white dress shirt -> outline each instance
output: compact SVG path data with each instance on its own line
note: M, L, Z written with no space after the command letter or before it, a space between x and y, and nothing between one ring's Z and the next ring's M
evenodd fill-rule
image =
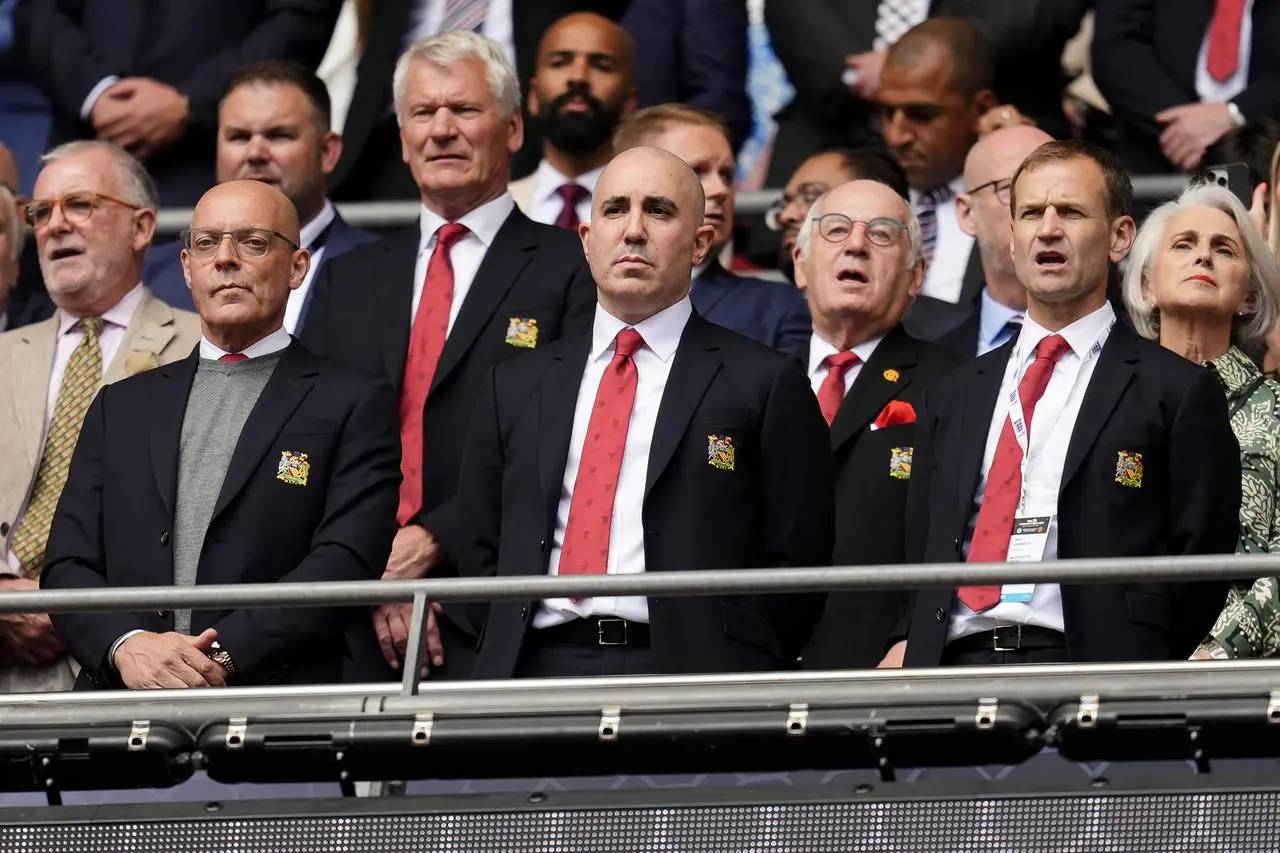
M288 347L291 342L291 336L284 328L280 328L246 348L240 353L250 359L272 354ZM199 347L200 353L200 358L215 361L230 353L223 350L202 336Z
M645 572L643 505L651 443L663 394L683 331L693 311L688 297L633 327L646 342L633 356L639 377L615 494L607 564L607 574L629 574ZM576 402L572 432L557 511L548 571L552 576L557 574L575 483L599 384L614 354L616 334L629 326L597 305L591 347ZM576 603L568 599L546 599L534 617L533 627L543 628L565 623L579 617L617 617L640 623L649 622L646 597L601 597L581 599Z
M828 369L824 362L827 357L841 352L814 331L811 336L809 347L808 374L813 391L817 394L827 376ZM850 351L857 355L859 360L847 368L844 377L844 394L848 393L866 361L870 359L875 349L883 338L883 335L854 346Z
M1217 81L1208 71L1208 48L1211 31L1207 28L1198 54L1195 78L1196 91L1202 103L1227 103L1242 92L1247 86L1252 44L1252 13L1255 0L1246 0L1240 31L1238 62L1236 69L1230 77L1223 81ZM1246 118L1260 118L1260 116L1251 116Z
M1030 516L1052 516L1042 561L1057 560L1058 525L1057 504L1068 446L1100 352L1106 342L1116 318L1109 301L1100 308L1060 330L1071 349L1057 361L1045 391L1035 408L1031 426L1029 450L1023 464L1022 514ZM1030 603L1002 602L982 613L975 613L957 599L953 607L948 633L949 641L1004 625L1034 625L1058 631L1064 631L1060 585L1040 583L1035 585ZM1028 316L1007 364L989 429L982 467L982 475L974 497L964 549L966 556L985 490L987 478L1010 407L1009 399L1035 357L1035 350L1040 341L1052 334Z
M310 253L310 267L300 286L289 293L284 322L284 327L290 335L295 332L316 272L324 256L326 246L321 246ZM327 200L321 211L300 229L300 245L308 249L334 220L336 212L331 202Z
M1004 344L1009 336L1003 334L1005 327L1011 322L1021 324L1025 312L1002 305L991 297L988 290L984 287L980 296L979 332L977 346L977 355L983 355Z
M563 199L558 191L561 186L570 183L575 183L587 190L588 196L576 205L576 211L580 222L590 222L592 207L591 197L603 167L598 168L571 179L561 173L544 158L539 165L534 176L534 185L527 213L533 220L541 223L554 225L559 217L564 207Z
M937 233L932 263L928 267L922 293L928 296L956 304L960 297L971 251L974 245L974 238L963 231L959 225L954 194L950 200L935 205ZM964 191L963 177L957 177L948 185L956 194ZM922 194L912 188L910 195L912 206L916 205Z
M489 0L485 18L479 33L499 43L514 67L516 61L514 41L513 6L514 0ZM437 33L443 21L447 0L416 0L403 46L406 49L418 40Z
M472 284L476 273L496 235L514 208L514 201L509 193L505 193L469 212L457 221L467 227L469 233L455 243L450 254L454 276L454 289L448 324L448 332L452 328ZM428 265L436 243L436 231L448 222L424 205L420 218L421 238L415 273L411 317L416 317L424 289Z

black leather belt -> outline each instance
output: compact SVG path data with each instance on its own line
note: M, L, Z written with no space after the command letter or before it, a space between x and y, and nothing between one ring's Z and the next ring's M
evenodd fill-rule
M1005 652L1023 649L1065 648L1065 636L1060 632L1039 626L1007 625L959 638L947 644L948 651L964 651L979 650Z
M629 621L618 618L601 617L599 618L574 619L564 624L533 630L531 635L541 642L560 642L601 646L616 646L649 647L649 628L647 624Z

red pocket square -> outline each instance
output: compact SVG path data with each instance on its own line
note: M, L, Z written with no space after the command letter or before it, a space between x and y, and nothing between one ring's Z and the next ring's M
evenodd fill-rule
M887 404L874 421L874 428L879 429L894 425L915 423L916 414L912 404L903 401L893 400Z

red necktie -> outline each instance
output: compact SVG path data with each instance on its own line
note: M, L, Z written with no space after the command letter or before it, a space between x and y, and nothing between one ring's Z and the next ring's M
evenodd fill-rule
M610 536L615 494L639 376L632 356L645 342L636 330L628 328L619 332L615 342L615 352L599 383L575 480L558 569L559 574L605 574L607 570Z
M424 288L411 332L400 404L402 455L401 467L403 475L397 519L402 526L421 508L423 501L422 475L423 453L423 413L426 400L446 339L454 289L454 276L450 253L454 245L469 232L465 225L450 223L441 227L436 233L436 245L428 264Z
M817 396L821 411L829 426L833 423L846 392L845 377L849 368L861 361L855 353L846 351L833 354L826 357L823 362L827 369L826 375L818 391Z
M242 353L228 353L221 356L218 360L219 363L238 363L248 360L248 357Z
M589 196L588 190L576 183L568 183L556 189L563 202L563 207L555 223L559 227L577 231L580 224L580 219L577 212L577 207L580 202Z
M1021 463L1024 455L1015 435L1011 413L1005 420L988 474L986 488L966 561L978 563L1003 562L1007 556L1013 524L1022 488ZM1028 447L1034 410L1046 388L1057 360L1071 348L1061 335L1051 335L1040 341L1036 349L1035 360L1027 370L1018 387ZM959 587L958 594L959 600L975 612L982 612L996 606L1000 597L1000 585Z
M1210 23L1208 37L1207 68L1212 78L1220 82L1228 80L1237 70L1239 62L1241 27L1247 0L1216 0L1214 13Z

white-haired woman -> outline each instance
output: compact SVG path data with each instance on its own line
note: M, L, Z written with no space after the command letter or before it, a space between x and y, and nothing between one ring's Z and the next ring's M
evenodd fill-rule
M1276 321L1280 268L1245 208L1229 191L1213 185L1195 185L1151 214L1136 239L1124 281L1124 298L1138 333L1214 371L1225 389L1232 429L1240 445L1243 477L1238 553L1280 553L1280 384L1264 377L1248 354L1259 351ZM1280 653L1280 578L1271 577L1233 587L1223 612L1196 653L1197 658L1263 657Z

